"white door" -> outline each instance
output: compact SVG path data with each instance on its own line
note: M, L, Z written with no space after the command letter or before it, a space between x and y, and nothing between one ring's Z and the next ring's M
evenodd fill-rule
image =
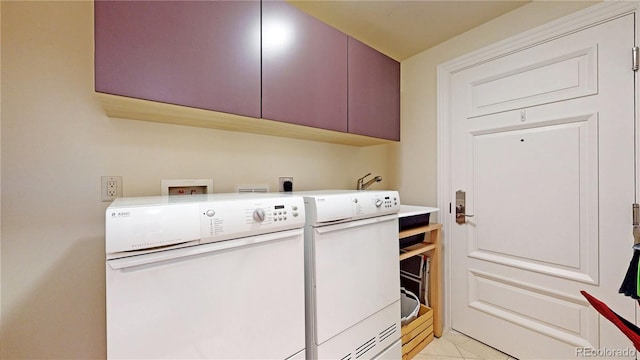
M634 200L634 74L631 68L631 49L634 45L634 16L629 15L472 67L452 75L451 111L452 119L452 191L463 190L466 196L466 223L458 224L453 221L450 229L452 319L452 328L479 340L520 359L575 358L583 347L618 349L632 348L631 343L612 325L593 310L578 291L585 290L602 300L622 316L633 321L635 301L617 293L632 255L631 206Z

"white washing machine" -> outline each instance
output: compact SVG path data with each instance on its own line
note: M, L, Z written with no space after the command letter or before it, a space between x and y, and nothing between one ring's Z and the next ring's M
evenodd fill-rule
M303 199L295 196L272 194L217 194L198 196L172 196L116 199L106 210L106 275L107 359L305 359L303 227L305 218Z
M398 213L400 206L399 194L395 191L367 191L329 190L323 191L293 193L304 197L307 221L305 227L306 329L306 345L307 359L401 359L401 351L399 262Z

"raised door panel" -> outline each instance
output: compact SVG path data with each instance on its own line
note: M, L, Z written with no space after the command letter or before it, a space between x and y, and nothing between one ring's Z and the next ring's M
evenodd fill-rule
M283 1L265 1L262 5L263 20L262 27L262 68L262 118L338 131L347 132L347 35L323 23Z
M578 116L559 117L535 125L530 123L516 128L495 128L469 132L472 157L473 181L474 228L468 232L468 257L591 284L597 283L598 275L597 259L598 235L598 117L595 113ZM534 219L544 216L544 228L536 221L523 221L523 219ZM481 121L488 123L495 120L496 116L483 117Z
M260 1L95 1L95 89L99 92L255 117L260 117Z
M399 141L400 137L400 63L353 38L349 38L348 79L349 83L348 96L349 101L348 122L348 129L350 133Z
M598 56L598 44L586 44L582 46L567 46L561 53L545 54L507 69L497 61L494 67L495 74L484 77L480 76L468 84L467 99L467 116L471 118L491 114L577 98L597 94L598 88L598 74L597 70Z

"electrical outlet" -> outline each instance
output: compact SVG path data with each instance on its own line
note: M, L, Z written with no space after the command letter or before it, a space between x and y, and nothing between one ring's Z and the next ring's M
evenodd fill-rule
M122 176L101 176L101 197L103 202L107 202L112 201L119 197L122 197Z
M279 190L280 192L284 192L285 191L284 187L284 183L287 181L291 182L292 186L293 184L293 177L279 177Z

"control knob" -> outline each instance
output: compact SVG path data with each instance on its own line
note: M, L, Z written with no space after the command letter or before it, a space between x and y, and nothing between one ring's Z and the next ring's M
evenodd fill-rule
M257 222L261 222L265 220L266 214L265 216L265 212L262 208L258 208L254 210L253 215L253 219Z
M381 207L383 203L384 202L380 199L377 199L375 202L375 206L377 207Z

